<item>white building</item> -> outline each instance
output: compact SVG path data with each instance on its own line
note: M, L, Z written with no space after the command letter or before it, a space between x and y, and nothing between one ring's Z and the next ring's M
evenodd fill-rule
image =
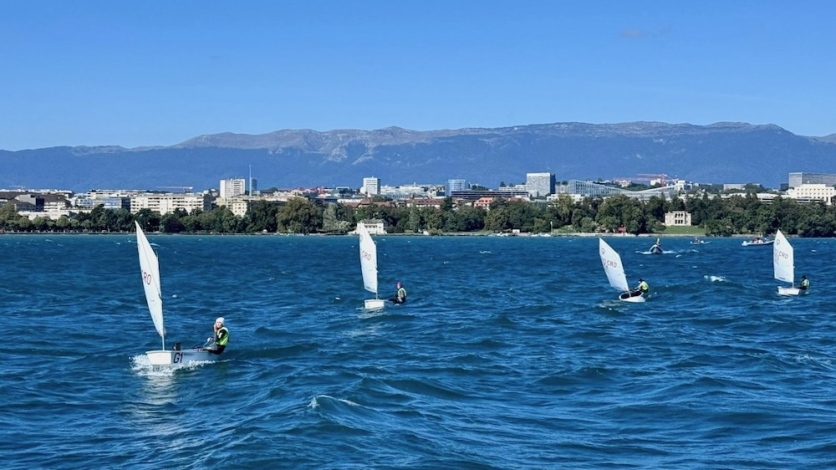
M228 179L220 180L220 197L226 199L230 199L246 194L246 180L242 178L237 178L235 179Z
M381 186L379 178L373 177L363 178L363 192L368 195L379 195Z
M446 195L448 196L452 195L453 191L463 191L469 189L465 179L449 179L447 186Z
M531 197L545 197L555 192L555 178L554 174L548 173L526 173L526 189Z
M211 209L212 197L207 194L192 193L178 194L167 193L163 194L153 193L145 193L131 196L130 211L135 214L144 209L149 209L162 215L173 212L178 209L184 209L188 214L196 209L206 211Z
M385 229L383 220L377 219L366 219L366 220L359 222L358 225L363 225L366 229L370 235L380 235L387 234Z
M674 211L665 213L665 226L691 226L691 213L684 211Z
M574 201L579 201L586 197L601 198L617 195L622 195L644 201L648 200L652 197L664 197L668 200L679 193L674 186L668 186L653 188L641 191L630 191L589 181L572 180L568 180L566 185L556 186L557 194L567 194L571 195ZM554 198L546 198L549 200Z
M224 206L228 207L233 214L239 217L244 217L248 211L249 205L249 201L242 198L229 199L219 198L214 202L218 207Z
M786 197L794 199L800 199L824 201L828 205L832 205L834 196L836 196L836 189L826 184L801 184L800 186L788 189L786 192Z

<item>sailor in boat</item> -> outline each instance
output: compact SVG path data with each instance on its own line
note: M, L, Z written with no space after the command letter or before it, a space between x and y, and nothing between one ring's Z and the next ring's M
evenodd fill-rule
M799 287L800 291L805 291L808 289L809 285L809 281L804 274L801 278L801 283Z
M759 237L755 237L751 243L756 244L761 244L762 242L761 238Z
M396 295L388 300L395 303L401 304L406 302L407 294L406 289L402 286L401 282L397 282L396 286L397 290Z
M650 251L653 254L662 254L663 250L661 248L661 243L659 238L658 237L655 243L651 248Z
M649 290L649 285L641 278L639 279L639 283L636 288L636 289L630 292L630 296L633 297L643 294L648 294Z
M229 332L225 325L223 317L218 317L214 325L214 337L207 338L207 342L211 342L214 343L203 349L219 356L223 351L228 343L229 336Z

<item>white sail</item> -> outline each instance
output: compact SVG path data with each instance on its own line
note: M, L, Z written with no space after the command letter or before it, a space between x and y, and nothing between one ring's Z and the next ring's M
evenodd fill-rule
M376 294L377 297L378 289L377 256L376 246L364 225L358 222L357 228L357 232L359 236L360 258L361 267L365 289Z
M163 339L163 348L164 350L165 337L159 268L158 259L139 224L135 222L136 226L137 242L141 272L143 285L149 310L154 324L157 331Z
M625 272L619 254L608 245L603 239L599 238L599 249L601 261L609 282L611 286L623 292L629 292L629 287L627 281Z
M794 283L794 252L792 247L780 230L778 230L773 245L773 258L774 278L785 282Z

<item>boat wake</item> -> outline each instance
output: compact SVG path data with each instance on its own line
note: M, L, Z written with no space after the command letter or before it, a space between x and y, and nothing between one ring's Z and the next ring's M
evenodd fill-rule
M139 376L150 377L170 377L174 375L176 371L182 369L193 370L203 366L203 365L212 363L212 361L196 362L190 362L186 364L173 365L161 367L151 365L146 354L140 354L131 358L131 370Z

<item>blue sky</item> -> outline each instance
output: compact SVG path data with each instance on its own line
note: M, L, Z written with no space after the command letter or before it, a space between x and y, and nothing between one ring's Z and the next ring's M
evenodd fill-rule
M281 129L373 129L395 126L419 130L561 122L614 123L636 121L705 124L723 121L775 124L799 135L836 134L836 26L836 2L828 1L440 1L431 0L347 1L85 1L6 0L0 3L0 149L14 150L62 145L172 145L199 135L226 132L259 134Z

